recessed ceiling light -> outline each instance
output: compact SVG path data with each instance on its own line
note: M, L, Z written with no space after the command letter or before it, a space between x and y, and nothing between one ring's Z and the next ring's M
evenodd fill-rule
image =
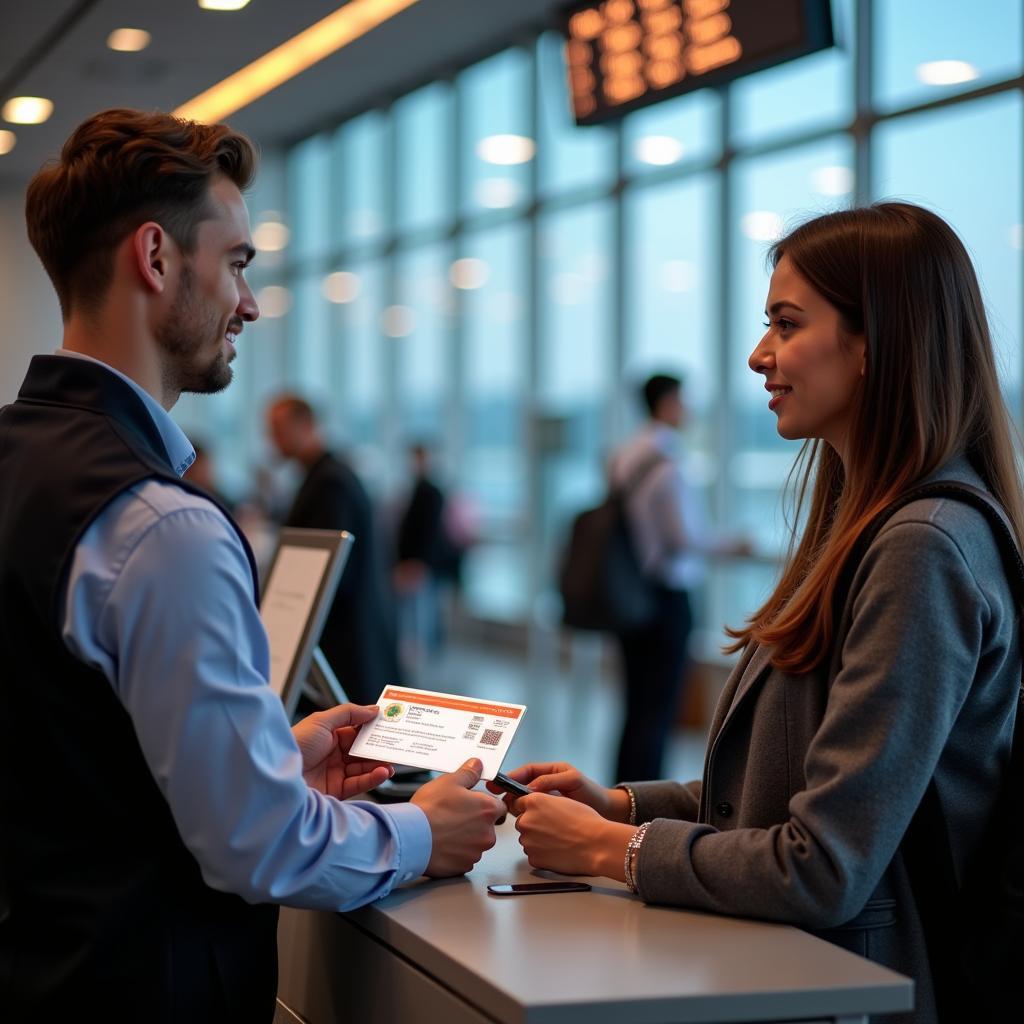
M583 275L575 272L563 272L554 275L549 284L550 295L554 301L561 305L571 306L580 304L585 298L589 286Z
M362 238L373 236L380 231L381 223L378 214L372 209L363 208L353 211L350 218L350 225L352 233L357 237Z
M347 4L174 110L175 115L182 118L211 123L225 118L263 96L412 5L419 0L350 0Z
M53 112L53 102L43 97L22 96L12 98L5 103L2 109L2 117L10 123L19 124L37 124L45 122Z
M663 289L671 293L679 294L691 291L696 287L698 276L696 265L690 261L676 259L667 261L660 266L660 282Z
M919 64L916 69L916 74L919 80L925 84L935 86L959 84L979 78L979 72L977 68L968 62L960 60L940 60Z
M325 298L332 303L345 304L352 302L357 298L360 292L361 282L359 277L353 272L339 271L327 275L322 282L322 292Z
M473 258L462 258L453 262L449 271L449 279L455 287L465 290L474 290L483 286L490 277L490 267L484 260Z
M268 220L257 225L253 232L253 244L258 251L274 252L282 250L287 246L290 236L289 230L285 224L275 220Z
M778 213L771 211L752 211L744 215L741 220L741 229L744 235L755 241L764 242L777 240L783 233L783 219Z
M111 32L107 40L107 44L110 49L121 52L137 52L146 48L151 40L151 34L146 30L134 28L120 28Z
M514 165L528 162L533 158L536 146L533 139L515 134L498 134L483 138L477 143L476 151L479 157L486 162L498 165Z
M853 192L854 180L853 172L850 168L840 165L818 167L812 174L812 180L813 186L818 193L829 196L841 196Z
M600 282L606 278L608 269L607 260L602 252L590 251L583 254L578 261L578 270L588 283L592 284Z
M292 294L288 288L276 285L268 285L261 289L256 296L257 304L263 317L272 319L281 317L287 314L291 308L292 302Z
M410 335L415 327L415 317L414 312L410 307L403 305L391 305L382 312L380 322L383 333L392 338L401 338Z
M512 207L519 201L523 193L523 189L518 182L510 178L500 178L488 177L478 182L474 190L475 198L480 205L490 209L500 209Z
M639 161L656 166L667 166L675 163L683 156L684 147L680 141L670 136L657 136L653 135L643 137L637 140L634 147L635 156Z
M7 154L16 146L16 136L14 132L7 130L0 130L0 156Z
M249 2L249 0L198 0L198 6L204 9L218 11L235 11L244 8Z

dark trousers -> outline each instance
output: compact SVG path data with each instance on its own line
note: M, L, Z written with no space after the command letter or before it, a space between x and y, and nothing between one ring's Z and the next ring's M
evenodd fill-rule
M645 627L618 635L624 669L626 713L616 766L615 781L642 781L662 778L665 747L676 718L686 670L688 643L692 625L692 615L689 596L685 591L662 589L659 594L659 611L653 622Z

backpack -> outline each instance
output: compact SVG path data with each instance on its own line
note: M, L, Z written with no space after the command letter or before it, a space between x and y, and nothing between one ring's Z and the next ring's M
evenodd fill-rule
M901 843L900 848L924 931L941 1024L1004 1021L1008 1007L1024 1005L1024 676L1018 694L1011 751L1003 786L977 853L959 888L948 840L949 831L935 784L931 781ZM937 497L965 502L984 514L998 543L1007 577L1019 607L1024 607L1024 561L1005 516L989 495L973 486L952 481L941 481L915 487L881 512L859 538L837 588L837 608L843 604L858 563L883 526L901 508L914 500Z
M626 509L627 499L655 467L666 461L666 456L655 452L639 466L623 486L611 488L606 498L599 506L583 511L574 518L559 574L559 590L563 604L563 624L576 629L618 632L627 632L651 623L657 612L657 583L644 572L637 556Z

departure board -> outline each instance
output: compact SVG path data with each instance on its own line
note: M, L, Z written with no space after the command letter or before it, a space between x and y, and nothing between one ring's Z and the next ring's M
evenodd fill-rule
M709 85L719 85L744 75L833 45L829 0L593 0L574 4L565 10L566 56L572 109L577 125L593 124L617 118L633 109Z

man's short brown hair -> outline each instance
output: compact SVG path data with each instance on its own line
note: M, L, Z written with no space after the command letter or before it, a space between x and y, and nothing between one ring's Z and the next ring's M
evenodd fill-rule
M274 397L270 402L269 408L273 412L282 411L290 421L315 426L317 422L316 412L310 403L295 393L283 393Z
M258 159L251 140L222 124L206 125L159 112L149 113L128 109L111 109L90 117L78 127L65 144L59 160L38 172L27 189L26 216L29 238L55 286L65 321L74 310L94 311L112 283L114 248L135 228L149 220L159 223L186 253L194 251L197 224L212 215L207 202L209 185L216 176L224 175L242 191L251 183Z

